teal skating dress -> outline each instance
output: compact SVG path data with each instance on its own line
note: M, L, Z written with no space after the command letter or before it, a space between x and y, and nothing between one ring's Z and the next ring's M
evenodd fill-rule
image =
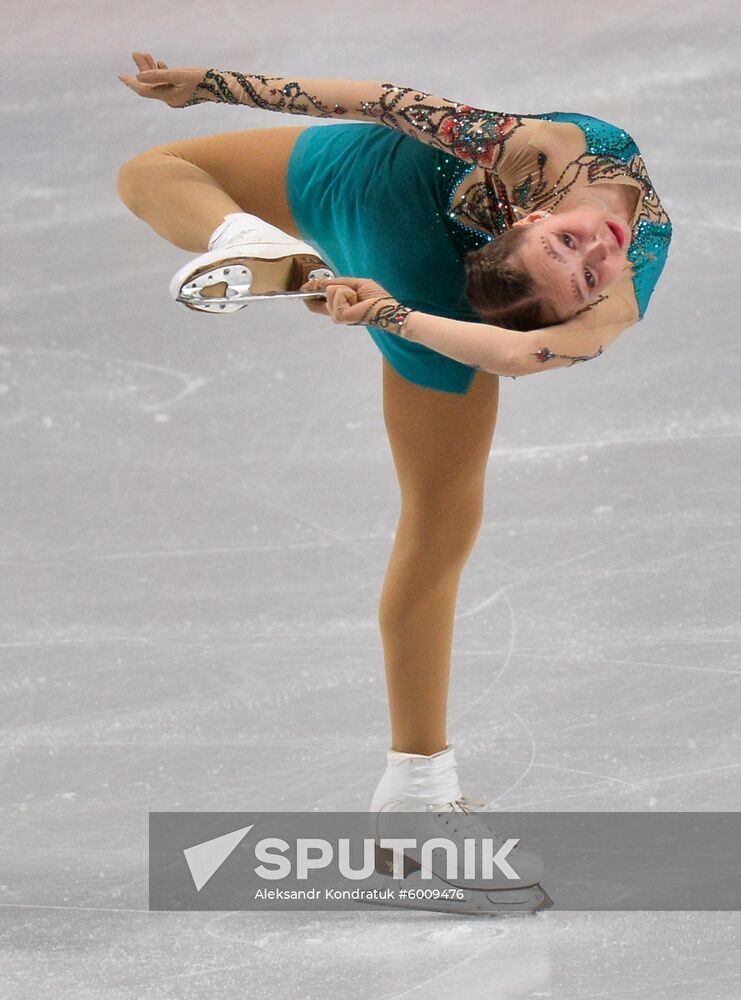
M476 116L489 116L483 126L487 137L497 134L497 154L485 170L491 223L486 232L472 224L465 205L452 205L458 189L472 170L481 173L482 159L471 163L472 128L457 133L461 118L446 121L451 153L382 124L346 123L309 127L299 135L287 169L288 200L303 240L313 245L338 275L372 278L406 306L431 314L471 322L481 322L466 301L464 255L494 239L517 218L535 210L551 210L576 185L611 182L630 185L639 191L631 226L631 240L624 271L602 296L574 318L585 331L605 328L614 333L641 319L666 261L672 226L653 188L636 144L626 132L607 122L579 114L510 115L478 111ZM366 329L395 370L414 384L465 395L477 370L420 345L373 327ZM462 116L473 110L461 105Z

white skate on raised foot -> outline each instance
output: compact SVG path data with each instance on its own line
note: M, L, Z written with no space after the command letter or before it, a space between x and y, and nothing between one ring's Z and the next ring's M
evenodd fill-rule
M244 213L231 213L213 233L208 245L209 249L178 270L170 282L170 294L177 301L192 309L215 314L233 312L252 302L273 300L277 298L326 298L325 292L301 292L301 286L310 278L336 277L310 245L294 238L257 217Z
M432 849L429 868L422 868L420 844L434 838L443 838L456 844L459 860L466 857L465 840L479 842L485 837L494 841L494 852L505 843L471 808L481 804L461 795L452 745L436 754L426 756L389 751L387 769L376 790L370 807L373 832L376 843L376 871L388 879L388 886L395 889L393 899L377 901L382 905L464 914L531 914L552 906L552 900L539 884L543 874L543 863L539 856L516 845L506 859L519 878L508 878L494 865L492 876L482 869L480 850L475 852L467 878L447 875L447 853L443 847ZM404 849L403 868L395 873L393 850L379 846L381 838L413 837L419 846Z

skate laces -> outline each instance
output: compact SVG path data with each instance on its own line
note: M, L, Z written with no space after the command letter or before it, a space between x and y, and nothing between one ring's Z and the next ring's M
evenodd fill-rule
M439 803L432 803L427 807L431 811L443 812L445 811L454 812L471 813L475 807L484 807L487 803L483 800L473 799L461 794L457 799Z
M427 812L454 814L458 817L455 822L454 832L458 832L460 826L461 831L476 836L485 836L501 846L504 842L498 834L480 819L473 810L474 806L482 807L486 805L486 801L474 799L462 795L455 800L442 803L430 804ZM449 822L446 817L441 820L446 826Z
M463 795L455 804L460 806L462 811L467 812L471 812L473 807L483 808L487 803L483 800L473 799Z
M442 812L461 813L467 815L474 815L474 807L485 807L486 801L469 798L463 794L457 799L445 802L435 803L428 804L427 809L432 812Z

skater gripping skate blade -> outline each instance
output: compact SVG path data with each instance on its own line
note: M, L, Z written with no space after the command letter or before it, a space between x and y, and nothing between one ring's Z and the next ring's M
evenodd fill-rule
M215 313L236 311L251 302L279 298L307 298L323 296L323 291L300 290L308 280L335 276L310 245L294 238L255 216L245 213L230 213L210 237L208 250L178 270L170 282L170 293L175 300L195 310Z

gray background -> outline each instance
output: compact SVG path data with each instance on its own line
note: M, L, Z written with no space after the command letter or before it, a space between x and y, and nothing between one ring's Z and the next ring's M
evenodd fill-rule
M0 998L403 997L525 997L702 1000L739 995L736 914L546 913L530 920L489 921L427 914L147 913L146 856L148 810L363 810L380 774L388 738L377 601L397 519L398 493L380 409L380 355L364 330L337 327L294 302L211 320L173 305L166 284L188 255L160 240L116 200L115 175L123 160L163 141L233 129L299 124L303 119L211 104L178 111L137 98L117 80L136 48L176 65L211 65L273 75L389 80L488 108L520 112L579 111L617 122L636 138L676 230L668 265L645 318L593 364L503 383L500 417L490 459L485 524L461 584L449 716L465 792L506 810L736 810L739 778L737 452L739 165L738 7L734 2L585 5L580 2L349 4L236 3L33 2L5 12L3 26L0 407L4 493L2 524L2 864L0 870Z

